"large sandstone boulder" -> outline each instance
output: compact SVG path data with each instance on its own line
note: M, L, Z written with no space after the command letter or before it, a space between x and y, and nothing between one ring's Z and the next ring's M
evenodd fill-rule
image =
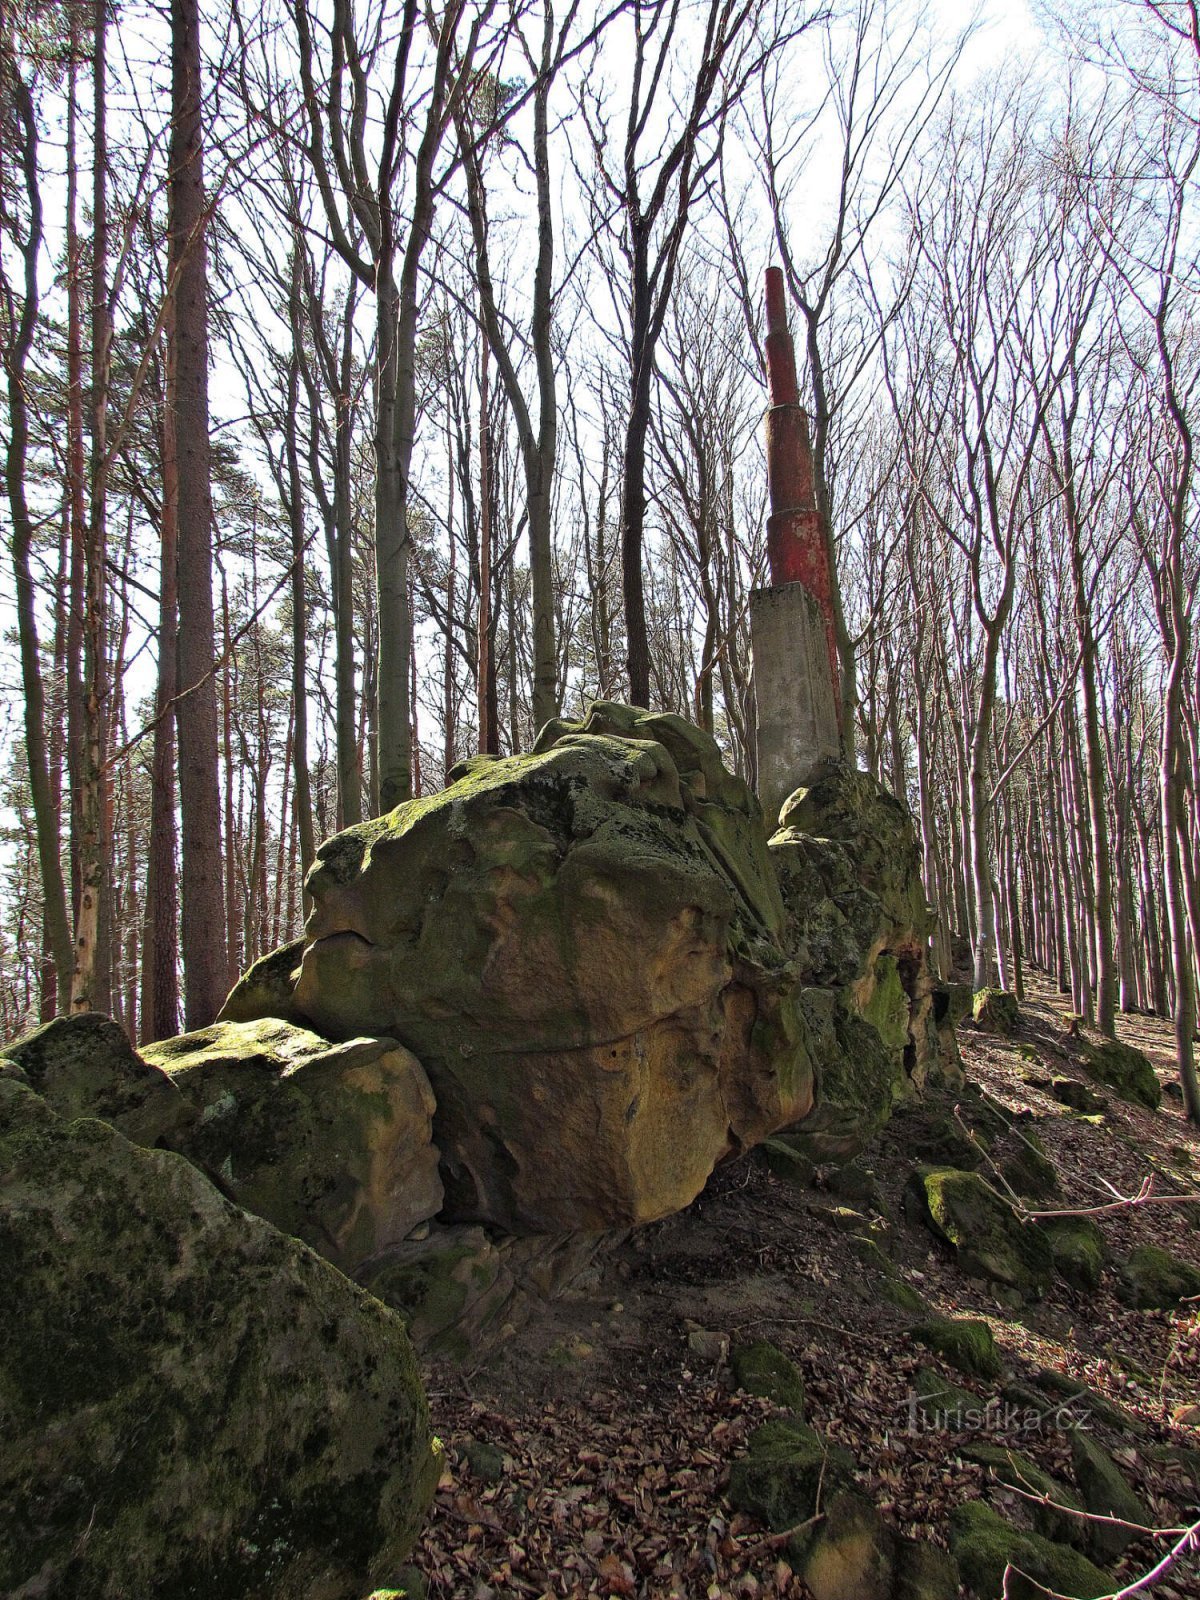
M175 1154L136 1147L104 1122L60 1119L13 1067L0 1077L0 1405L0 1592L10 1596L110 1600L157 1594L208 1600L347 1600L393 1578L414 1540L440 1470L415 1364L400 1319L303 1245L227 1202L197 1168Z
M436 1215L443 1204L438 1152L432 1141L433 1092L422 1066L410 1052L391 1039L357 1038L335 1045L298 1026L272 1019L251 1023L222 1023L142 1048L145 1061L166 1074L192 1113L191 1121L163 1141L212 1173L235 1201L309 1244L349 1274L398 1245L418 1224Z
M383 1033L399 1038L424 1063L436 1094L435 1139L442 1153L448 1217L535 1233L646 1222L683 1207L701 1190L717 1160L806 1115L813 1099L808 1036L785 943L786 918L758 804L744 784L725 770L714 742L681 718L597 703L583 723L550 722L529 755L459 764L447 790L338 835L322 846L307 885L314 903L298 968L292 951L234 990L222 1016L239 1021L281 1010L332 1039Z

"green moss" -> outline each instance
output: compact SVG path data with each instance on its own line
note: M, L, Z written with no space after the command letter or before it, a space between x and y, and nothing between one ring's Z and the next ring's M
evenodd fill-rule
M874 969L874 980L869 999L860 1009L864 1020L874 1026L885 1044L889 1048L902 1050L908 1041L909 1025L909 998L903 986L898 964L894 955L885 953L877 959Z
M925 1426L941 1432L956 1433L975 1431L983 1425L986 1403L970 1391L954 1384L933 1368L919 1368L914 1375L913 1390L910 1399L910 1425L914 1425L918 1416L924 1419Z
M1019 1006L1015 995L1005 990L986 988L975 992L973 1003L973 1015L976 1025L986 1031L1006 1037L1014 1031L1019 1021Z
M780 1420L767 1423L750 1435L748 1456L732 1463L728 1496L734 1508L760 1518L775 1532L792 1528L813 1514L819 1493L829 1496L854 1473L853 1457L839 1447L828 1445L816 1431L802 1423Z
M768 1138L756 1147L756 1156L774 1175L800 1188L807 1188L812 1185L815 1175L814 1163L790 1144L779 1138Z
M1052 1540L1081 1547L1086 1543L1087 1524L1083 1518L1070 1515L1068 1510L1055 1510L1056 1505L1083 1512L1083 1503L1068 1484L1046 1472L1027 1456L1010 1448L985 1442L972 1442L963 1447L962 1454L965 1459L985 1467L998 1484L1014 1486L1028 1495L1041 1497L1041 1501L1031 1500L1026 1502L1037 1532Z
M1136 1535L1130 1528L1120 1526L1121 1521L1142 1527L1154 1526L1155 1518L1130 1486L1113 1459L1090 1434L1076 1428L1071 1434L1072 1467L1087 1511L1097 1518L1116 1518L1118 1522L1096 1521L1086 1525L1089 1550L1100 1560L1111 1561L1119 1557Z
M1040 1585L1081 1600L1093 1600L1110 1592L1112 1586L1106 1575L1075 1550L1052 1542L1037 1533L1019 1531L983 1502L976 1500L957 1505L951 1513L951 1549L958 1561L964 1581L977 1595L989 1597L999 1596L1009 1563ZM1041 1592L1023 1577L1010 1578L1010 1600L1041 1600Z
M947 1168L919 1167L909 1185L920 1214L934 1233L953 1247L960 1265L969 1273L1009 1287L1026 1297L1038 1297L1047 1287L1054 1263L1048 1242L1035 1228L1021 1223L1011 1206L976 1173Z
M1014 1152L1005 1163L1002 1169L1005 1180L1015 1193L1025 1198L1048 1198L1057 1193L1059 1188L1056 1170L1036 1132L1018 1130L1018 1143Z
M898 1543L896 1580L892 1600L957 1600L961 1577L956 1560L946 1551L928 1541L902 1539Z
M1056 1271L1070 1285L1085 1292L1092 1292L1099 1286L1107 1254L1103 1233L1090 1217L1063 1217L1042 1219L1038 1225L1049 1243Z
M1101 1043L1083 1042L1084 1068L1092 1078L1114 1089L1121 1098L1157 1111L1161 1102L1161 1087L1149 1059L1134 1047L1116 1040L1108 1040Z
M991 1329L986 1322L976 1319L935 1319L912 1329L912 1339L938 1354L958 1371L984 1379L999 1377L1001 1370L1001 1360Z
M779 1349L768 1341L760 1340L751 1344L735 1348L731 1353L731 1365L737 1385L751 1394L766 1398L802 1417L805 1403L804 1381L795 1364Z
M1120 1266L1121 1276L1129 1296L1136 1307L1170 1309L1184 1299L1200 1295L1200 1269L1159 1246L1145 1245L1135 1248Z

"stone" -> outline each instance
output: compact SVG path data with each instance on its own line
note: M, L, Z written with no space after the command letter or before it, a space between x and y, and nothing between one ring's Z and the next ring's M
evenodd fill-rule
M919 1161L930 1165L954 1167L963 1170L974 1170L981 1165L989 1147L988 1139L977 1130L964 1128L954 1117L937 1113L920 1106L904 1107L902 1127L905 1150Z
M991 1188L979 1174L948 1168L918 1167L910 1181L908 1193L913 1196L918 1214L933 1233L952 1247L959 1264L969 1274L1006 1286L1027 1298L1037 1298L1047 1289L1054 1266L1049 1243L1036 1227L1022 1223L1010 1205Z
M400 1315L416 1348L460 1362L485 1352L497 1342L506 1323L528 1315L528 1309L502 1251L480 1226L460 1225L434 1228L425 1240L403 1243L362 1276L371 1292Z
M1082 1516L1071 1516L1071 1509L1083 1513L1083 1502L1071 1487L1041 1468L1027 1456L1010 1448L985 1442L972 1442L962 1448L963 1458L986 1468L997 1484L1012 1486L1028 1495L1039 1496L1041 1500L1024 1500L1025 1506L1037 1532L1054 1541L1083 1548L1087 1542L1087 1522Z
M1036 1132L1031 1130L1018 1133L1018 1141L1015 1149L1001 1169L1004 1178L1014 1193L1024 1198L1047 1199L1058 1193L1059 1187L1056 1170Z
M151 1145L170 1135L191 1119L190 1109L168 1076L137 1054L118 1023L98 1013L87 1012L58 1017L4 1047L3 1056L22 1070L29 1085L63 1117L93 1116L111 1124L134 1142Z
M1011 1036L1019 1021L1019 1005L1015 995L1003 989L984 988L975 993L973 1003L973 1016L976 1026L984 1031L1006 1037Z
M813 1068L785 941L785 914L758 803L743 782L725 769L714 741L681 718L597 702L582 723L553 720L527 755L459 763L445 788L323 843L307 884L313 903L290 1007L319 1033L338 1040L365 1034L395 1036L421 1060L436 1093L435 1140L441 1152L448 1221L486 1222L520 1234L641 1224L678 1211L697 1196L718 1161L803 1118L813 1103ZM238 986L227 1005L244 1015L248 997Z
M925 1430L957 1434L977 1431L986 1423L986 1403L970 1391L952 1383L933 1368L923 1367L916 1371L908 1405L910 1431Z
M266 1016L297 1022L302 1020L294 1011L292 1000L301 964L305 941L301 937L259 958L240 979L222 1007L217 1020L223 1022L250 1022Z
M795 1528L815 1514L819 1496L832 1497L852 1476L856 1464L847 1451L824 1440L815 1430L800 1421L777 1419L760 1426L748 1439L748 1455L734 1462L730 1471L729 1498L734 1509L756 1516L775 1533Z
M468 1466L473 1475L489 1485L502 1481L505 1473L504 1457L502 1451L492 1443L471 1438L464 1442L463 1453Z
M950 1553L926 1540L916 1539L898 1539L896 1553L896 1577L892 1600L957 1600L960 1584L959 1564Z
M756 1149L756 1156L774 1175L800 1188L810 1188L815 1178L815 1166L809 1158L780 1137L768 1137Z
M1160 1246L1144 1245L1135 1248L1119 1266L1120 1279L1127 1298L1139 1309L1171 1309L1185 1299L1200 1295L1200 1269Z
M1109 1562L1116 1560L1137 1535L1134 1529L1154 1526L1155 1518L1130 1486L1114 1460L1089 1433L1077 1428L1070 1435L1073 1472L1086 1510L1096 1518L1115 1518L1119 1521L1093 1521L1086 1524L1088 1549L1098 1560ZM1131 1523L1135 1528L1123 1527L1120 1523Z
M310 1031L279 1019L244 1023L227 1022L144 1047L145 1060L167 1076L193 1114L188 1125L165 1141L209 1172L237 1203L303 1240L351 1276L372 1259L401 1244L413 1228L437 1214L443 1204L437 1149L432 1141L433 1094L423 1068L411 1053L391 1039L358 1038L334 1046Z
M834 1169L829 1179L829 1188L835 1194L854 1205L882 1214L885 1208L881 1189L878 1181L873 1173L867 1170L859 1162L852 1162Z
M950 1514L950 1547L960 1566L963 1580L974 1593L989 1600L1000 1595L1006 1567L1010 1564L1028 1577L1010 1577L1008 1593L1010 1600L1043 1600L1043 1590L1036 1585L1083 1600L1094 1600L1111 1592L1112 1585L1108 1577L1077 1550L1052 1542L1036 1532L1018 1530L984 1502L975 1500L958 1504Z
M736 1384L748 1393L767 1399L802 1418L804 1410L805 1394L803 1379L797 1367L784 1353L768 1341L760 1340L751 1344L735 1347L731 1353L731 1365Z
M1162 1090L1151 1063L1144 1053L1118 1040L1107 1040L1100 1043L1082 1041L1084 1069L1094 1080L1112 1088L1123 1099L1156 1111L1161 1104Z
M892 1600L895 1575L897 1537L875 1508L859 1494L844 1491L831 1499L823 1516L813 1529L790 1540L787 1552L815 1600Z
M987 1323L979 1319L958 1318L954 1319L937 1318L914 1327L911 1334L914 1341L935 1352L957 1371L987 1380L1000 1376L1002 1365L991 1329Z
M22 1293L0 1295L0 1385L6 1418L0 1442L0 1592L117 1599L137 1595L204 1595L207 1600L351 1600L394 1573L414 1543L441 1468L415 1363L399 1319L302 1244L228 1202L193 1164L173 1153L138 1147L100 1120L64 1120L26 1085L0 1080L0 1271Z
M1061 1075L1054 1075L1044 1085L1045 1091L1057 1102L1076 1112L1086 1116L1100 1116L1106 1109L1107 1103L1084 1084L1075 1079ZM1034 1083L1034 1087L1043 1087L1042 1083Z
M1094 1291L1099 1285L1106 1260L1107 1252L1102 1232L1092 1218L1062 1216L1039 1220L1038 1226L1049 1243L1056 1272L1071 1286L1087 1293Z
M715 1366L722 1366L729 1360L730 1340L727 1334L691 1325L688 1331L687 1346L690 1355L703 1362Z

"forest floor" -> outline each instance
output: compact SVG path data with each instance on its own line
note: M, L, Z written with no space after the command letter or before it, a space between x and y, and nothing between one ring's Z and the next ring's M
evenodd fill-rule
M940 1367L949 1381L994 1401L999 1387L955 1373L911 1340L912 1315L887 1304L838 1225L845 1202L824 1183L798 1188L751 1157L721 1168L689 1211L639 1231L603 1258L588 1287L551 1303L476 1370L436 1364L427 1372L435 1427L447 1448L447 1467L416 1557L431 1597L604 1596L803 1599L809 1593L787 1564L785 1541L730 1507L725 1492L730 1469L752 1430L777 1409L737 1388L725 1362L695 1356L688 1335L698 1327L739 1344L766 1337L791 1357L806 1380L808 1421L858 1458L858 1486L905 1532L945 1543L949 1509L980 1494L986 1473L957 1454L970 1440L912 1423L913 1379L918 1367ZM918 1108L898 1114L860 1159L879 1185L871 1213L894 1267L937 1314L986 1318L1001 1350L1008 1385L1056 1373L1084 1396L1076 1403L1162 1526L1193 1521L1199 1485L1161 1446L1199 1450L1200 1398L1200 1305L1171 1312L1134 1310L1117 1295L1112 1271L1091 1295L1058 1281L1042 1301L1015 1310L962 1270L902 1205ZM1065 1033L1065 999L1042 989L1029 996L1012 1039L989 1037L966 1023L958 1036L968 1078L1012 1113L1026 1112L1058 1170L1063 1196L1043 1205L1088 1206L1104 1201L1099 1177L1130 1195L1153 1173L1159 1193L1200 1191L1200 1137L1170 1093L1153 1113L1099 1088L1107 1110L1099 1123L1076 1116L1021 1078L1033 1061L1086 1083ZM1144 1207L1100 1220L1113 1257L1141 1243L1160 1243L1200 1266L1200 1205ZM1051 1419L1035 1431L995 1407L987 1442L1016 1446L1052 1473L1070 1460L1069 1438ZM1158 1020L1122 1017L1118 1034L1148 1053L1165 1088L1172 1080L1170 1030ZM1156 1600L1200 1596L1195 1568L1154 1586ZM1132 1545L1115 1571L1129 1579L1152 1564L1150 1541Z

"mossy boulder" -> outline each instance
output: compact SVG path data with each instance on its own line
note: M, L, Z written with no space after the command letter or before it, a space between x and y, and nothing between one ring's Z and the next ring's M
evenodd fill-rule
M984 1031L1005 1037L1011 1036L1019 1023L1019 1004L1015 995L1005 989L985 988L976 992L973 999L972 1013L976 1026Z
M986 1424L987 1402L968 1390L951 1382L934 1368L922 1367L915 1372L908 1403L908 1424L911 1430L921 1429L952 1434L977 1431Z
M1085 1517L1071 1515L1072 1510L1083 1513L1083 1503L1072 1487L1041 1468L1029 1457L1013 1449L987 1442L972 1442L962 1447L963 1458L987 1469L990 1479L1001 1486L1009 1486L1021 1491L1023 1495L1040 1497L1025 1502L1037 1532L1054 1541L1082 1548L1087 1544L1087 1525Z
M940 1057L926 953L930 923L921 876L920 847L908 810L871 777L836 760L818 766L806 787L795 791L782 808L779 827L770 842L787 916L785 941L798 973L811 1034L818 1086L817 1108L804 1127L815 1160L845 1160L857 1152L901 1100L930 1081L958 1076L957 1063Z
M1027 1298L1039 1297L1049 1284L1053 1268L1053 1256L1046 1238L1034 1227L1021 1222L1011 1206L977 1173L948 1168L918 1167L910 1180L909 1189L917 1213L935 1235L951 1246L961 1267L970 1274L1010 1288Z
M1062 1216L1040 1220L1038 1226L1049 1243L1056 1272L1071 1286L1085 1292L1092 1292L1099 1286L1107 1255L1107 1251L1101 1230L1091 1218Z
M1085 1084L1074 1078L1056 1074L1047 1079L1039 1080L1030 1079L1032 1086L1042 1088L1058 1103L1084 1116L1093 1117L1102 1115L1108 1104Z
M815 1178L815 1164L791 1143L777 1137L768 1137L756 1149L756 1156L774 1175L800 1188L810 1188Z
M380 1033L396 1037L423 1062L438 1100L435 1124L450 1220L491 1222L516 1233L595 1228L652 1221L691 1203L719 1159L803 1118L814 1098L812 1061L785 939L785 913L758 803L745 784L724 768L715 741L679 717L597 702L584 721L547 723L529 754L459 763L444 790L340 834L322 845L307 884L313 906L289 1007L332 1040ZM252 996L239 985L225 1014L246 1015Z
M193 1119L191 1110L169 1077L136 1053L123 1029L108 1016L88 1012L58 1017L4 1047L3 1056L21 1069L27 1082L58 1114L69 1119L81 1116L95 1117L111 1124L134 1142L153 1145Z
M804 1411L805 1395L803 1379L797 1367L784 1353L768 1341L760 1340L733 1349L730 1358L734 1377L738 1386L750 1394L765 1398L801 1417Z
M815 1600L892 1600L896 1573L898 1537L872 1504L858 1494L845 1490L832 1498L822 1518L810 1529L788 1541L788 1555Z
M734 1508L757 1517L774 1532L795 1528L815 1513L820 1495L828 1499L849 1481L855 1468L853 1457L842 1448L828 1443L816 1430L799 1421L777 1419L764 1424L749 1437L747 1456L734 1462L730 1470L729 1499Z
M1129 1484L1111 1456L1088 1432L1077 1428L1070 1434L1073 1472L1086 1509L1094 1518L1117 1519L1104 1521L1098 1520L1086 1524L1088 1549L1100 1560L1112 1561L1118 1558L1137 1535L1135 1529L1154 1526L1154 1517Z
M1085 1600L1109 1594L1112 1587L1111 1580L1076 1549L1050 1541L1036 1532L1019 1530L982 1501L974 1500L955 1506L950 1518L950 1542L964 1581L981 1600L999 1600L1006 1568L1010 1565L1026 1577L1015 1575L1009 1581L1009 1600L1042 1600L1043 1589Z
M1002 1369L1001 1359L990 1326L981 1319L955 1318L936 1318L914 1327L911 1334L914 1341L935 1352L958 1371L983 1379L999 1377Z
M519 1296L517 1282L501 1251L482 1228L462 1225L433 1228L426 1239L402 1244L362 1277L372 1293L402 1316L410 1338L417 1347L461 1362L486 1350L515 1311Z
M892 1600L957 1600L961 1577L957 1561L950 1553L926 1540L901 1538L897 1541L895 1582Z
M150 1594L209 1599L348 1600L393 1577L415 1540L441 1469L412 1352L399 1319L307 1247L228 1202L193 1164L170 1152L138 1148L102 1121L62 1119L24 1083L0 1080L0 1272L21 1293L0 1295L0 1391L6 1423L0 1438L0 1591L112 1600Z
M1047 1154L1040 1138L1034 1130L1018 1130L1015 1147L1001 1169L1006 1182L1017 1195L1025 1198L1048 1199L1058 1192L1059 1187L1056 1169Z
M1157 1111L1161 1103L1162 1090L1151 1063L1143 1053L1132 1046L1116 1040L1099 1042L1083 1041L1083 1067L1093 1079L1111 1088L1123 1099Z
M351 1275L365 1262L401 1243L417 1224L435 1215L443 1203L437 1149L432 1141L433 1094L424 1070L413 1055L393 1040L360 1038L333 1045L308 1030L276 1019L221 1024L144 1047L145 1061L165 1073L193 1114L189 1123L164 1141L212 1174L238 1203L306 1242Z
M953 1116L918 1104L903 1107L901 1126L904 1149L919 1161L932 1166L954 1167L963 1170L974 1170L981 1165L989 1148L989 1140L985 1134L962 1123Z
M1151 1245L1144 1245L1135 1248L1119 1266L1120 1278L1126 1295L1138 1309L1171 1309L1184 1299L1200 1295L1200 1269L1162 1247Z

